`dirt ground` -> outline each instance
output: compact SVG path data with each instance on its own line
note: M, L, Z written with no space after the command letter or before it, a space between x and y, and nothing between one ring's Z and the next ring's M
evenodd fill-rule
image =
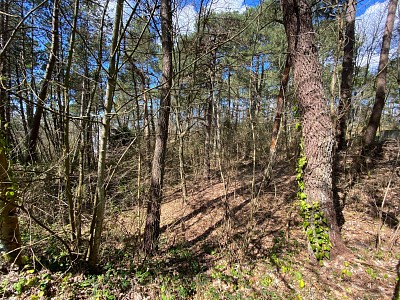
M385 144L358 178L352 179L352 158L342 154L341 176L338 181L340 199L344 207L343 212L346 221L342 228L342 237L349 251L322 266L310 256L298 211L294 170L289 164L281 164L276 168L274 178L270 185L257 196L252 196L252 177L247 172L226 175L224 184L218 176L210 183L189 181L189 197L185 204L180 195L179 188L168 190L166 200L162 207L162 230L160 259L171 263L171 268L179 269L174 258L169 258L170 254L185 250L189 252L190 260L195 259L203 266L201 272L210 278L206 289L197 289L192 298L199 299L393 299L399 274L400 248L399 216L400 212L400 177L399 146L394 142Z
M129 209L108 214L105 225L101 256L104 273L92 275L79 271L50 272L44 269L37 274L33 269L1 275L3 298L16 299L362 299L395 299L396 288L399 289L400 247L400 148L397 141L384 144L360 175L356 178L353 173L353 157L341 153L340 176L338 180L338 190L345 220L341 233L348 251L336 258L321 264L314 259L308 248L296 198L296 188L294 162L281 162L276 166L271 183L256 193L260 186L260 178L253 178L251 170L248 166L224 173L224 182L218 174L209 182L196 178L188 178L188 199L184 202L178 185L165 189L166 198L162 206L161 223L160 254L153 258L145 257L140 252L140 231L143 226L143 207L133 206Z

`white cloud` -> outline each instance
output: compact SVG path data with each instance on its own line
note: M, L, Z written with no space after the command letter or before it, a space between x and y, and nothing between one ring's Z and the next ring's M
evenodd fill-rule
M208 4L208 8L209 8L213 11L218 12L216 13L223 12L229 12L237 11L241 13L245 11L247 6L243 4L243 0L210 0L212 1Z
M194 32L196 24L198 17L198 12L193 4L187 4L182 8L177 10L176 17L176 26L180 34L189 34ZM210 0L205 7L208 11L219 13L226 12L232 12L236 11L240 13L244 12L248 6L244 4L244 0Z
M193 5L186 5L181 9L177 11L176 19L177 29L180 34L189 34L194 32L197 18L197 13Z
M355 63L359 66L365 66L369 64L372 70L376 70L379 62L380 51L382 40L388 9L389 0L384 1L386 2L378 2L368 8L365 13L356 19L356 32L361 43L362 43L358 50L357 62ZM392 38L390 54L393 55L396 53L398 45L398 14L395 21L395 25Z

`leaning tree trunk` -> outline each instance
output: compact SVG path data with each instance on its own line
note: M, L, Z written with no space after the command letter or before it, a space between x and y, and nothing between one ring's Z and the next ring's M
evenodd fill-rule
M96 268L100 246L102 229L103 225L105 210L105 169L107 148L108 134L110 127L110 122L113 99L115 89L118 70L117 67L117 58L119 34L124 0L118 0L116 7L110 54L110 59L108 71L108 79L105 98L104 115L101 123L102 129L100 139L98 159L97 179L96 196L94 206L94 212L92 220L90 241L89 248L88 263L90 268Z
M343 150L346 146L346 136L348 116L351 104L351 97L353 82L354 63L353 61L354 56L355 34L356 0L348 0L347 5L346 22L346 26L344 44L344 52L342 66L340 93L340 97L338 109L338 116L336 132L337 150Z
M312 243L325 238L324 245L328 248L326 254L324 248L322 254L329 257L329 251L333 254L338 254L345 249L337 223L332 191L332 162L334 139L332 122L323 92L323 87L317 49L314 40L314 32L312 24L311 1L303 0L281 0L285 28L288 42L288 46L294 73L295 89L297 96L302 124L302 129L304 144L304 152L307 162L303 171L304 191L300 197L306 200L302 210L306 216L303 224L307 231L308 239L317 259L323 259L317 256L322 252L317 252ZM317 220L316 213L323 212L323 216ZM318 233L319 229L325 231L327 236ZM331 242L333 249L329 249ZM314 225L316 220L319 225Z
M273 126L271 141L269 152L269 161L267 166L264 170L263 179L264 184L268 185L271 179L272 174L272 170L274 166L276 158L276 152L278 140L278 136L280 129L281 125L281 121L284 109L284 103L286 95L286 90L289 80L290 66L291 68L290 56L288 55L286 59L285 66L281 76L281 81L280 88L277 100L277 104Z
M52 76L53 71L55 67L57 55L59 44L58 38L59 38L58 30L59 24L59 0L54 0L52 20L52 40L50 49L49 54L49 59L46 68L45 77L42 84L38 97L38 101L36 106L36 110L32 121L32 125L30 129L30 133L28 137L27 148L27 154L26 161L33 160L37 159L36 155L37 141L38 141L40 124L43 113L45 101L49 84Z
M154 155L153 156L151 177L150 198L147 207L147 214L144 235L144 249L146 253L151 254L158 250L157 243L160 233L160 219L163 183L165 160L167 145L170 107L171 99L172 75L172 49L173 45L172 38L172 13L170 0L161 0L160 15L161 19L162 49L163 56L162 61L162 76L160 92L160 103L158 124L157 128Z
M387 67L389 59L389 53L392 34L395 19L396 11L398 0L390 0L388 7L388 11L382 43L379 63L378 70L378 74L376 80L376 91L375 102L371 114L363 139L363 154L368 154L375 139L376 133L379 126L382 112L385 103L386 87L386 83Z

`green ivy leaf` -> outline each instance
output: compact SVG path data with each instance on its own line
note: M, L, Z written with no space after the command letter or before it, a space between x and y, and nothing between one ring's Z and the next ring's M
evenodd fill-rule
M302 290L305 286L305 283L303 279L300 279L299 282L299 286Z

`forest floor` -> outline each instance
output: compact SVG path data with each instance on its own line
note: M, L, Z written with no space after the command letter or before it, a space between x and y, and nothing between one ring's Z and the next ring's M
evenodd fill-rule
M319 264L309 253L296 198L296 188L294 163L279 163L275 170L273 182L256 197L252 197L252 178L251 165L225 174L225 184L217 174L211 182L188 180L189 196L185 204L182 200L179 186L165 189L166 199L162 206L160 254L152 258L143 257L140 253L140 236L137 229L141 226L143 211L138 207L109 214L105 224L102 260L103 271L98 274L87 274L83 268L54 271L44 268L40 271L30 268L1 275L0 282L0 297L14 299L350 299L393 299L400 272L400 160L398 143L392 142L383 145L379 155L375 157L357 180L351 180L352 157L343 155L340 169L342 174L338 181L339 195L344 206L343 212L346 221L342 229L342 236L349 251L336 259Z

